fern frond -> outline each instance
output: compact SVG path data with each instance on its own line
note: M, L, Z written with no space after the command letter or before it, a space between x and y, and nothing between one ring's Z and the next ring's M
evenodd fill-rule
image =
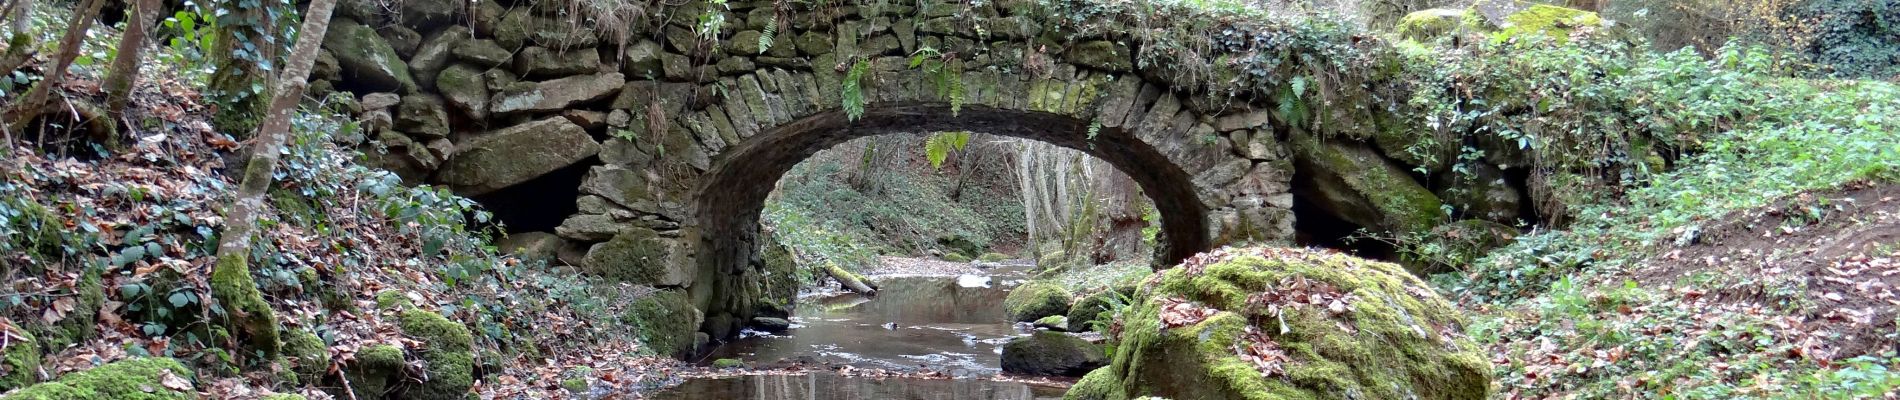
M773 18L768 21L759 39L759 53L763 54L770 49L774 42L775 36L779 27L779 23L775 13Z
M850 120L854 121L862 118L865 111L865 101L861 83L864 75L870 67L870 62L861 59L856 62L848 72L844 80L841 95L841 105Z

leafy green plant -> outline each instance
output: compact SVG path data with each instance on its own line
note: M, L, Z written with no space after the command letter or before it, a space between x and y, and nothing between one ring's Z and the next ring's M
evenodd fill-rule
M865 112L866 105L862 86L864 78L870 67L869 61L861 59L854 63L845 76L841 92L841 106L846 112L849 119L854 121L861 118Z
M931 134L925 142L926 154L933 168L941 169L944 163L952 152L963 152L969 142L972 133L965 131L959 132L939 132Z

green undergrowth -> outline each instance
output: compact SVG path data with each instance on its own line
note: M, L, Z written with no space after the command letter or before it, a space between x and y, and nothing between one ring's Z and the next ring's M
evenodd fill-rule
M1565 230L1535 231L1469 264L1467 271L1435 277L1437 284L1474 312L1470 333L1503 360L1495 374L1504 391L1530 397L1616 398L1632 395L1684 399L1773 398L1873 398L1900 388L1900 375L1890 370L1900 362L1893 349L1857 354L1816 355L1807 353L1816 338L1786 325L1801 312L1792 304L1768 302L1762 304L1697 301L1698 293L1720 289L1690 280L1673 287L1646 286L1629 279L1657 267L1648 262L1667 246L1693 244L1704 229L1726 214L1765 206L1803 192L1830 190L1858 182L1900 182L1900 85L1874 81L1836 81L1787 78L1778 61L1761 52L1728 47L1707 60L1687 51L1664 54L1642 53L1628 60L1598 60L1623 78L1588 86L1612 91L1616 84L1645 94L1622 107L1671 107L1634 114L1648 131L1672 132L1684 128L1704 133L1675 136L1695 149L1674 162L1675 169L1621 177L1626 193L1572 201L1576 218ZM1525 61L1559 65L1586 61L1560 57ZM1900 340L1890 328L1885 342ZM1799 298L1820 294L1792 293Z
M1023 237L1023 214L1014 187L992 187L997 181L988 175L968 177L959 196L951 197L960 176L958 171L939 170L922 161L921 146L901 146L895 149L879 149L873 145L908 144L908 140L880 140L869 138L850 142L820 153L797 165L782 178L780 185L765 207L763 218L781 243L792 249L802 265L819 265L829 260L853 271L872 264L879 255L922 255L933 249L964 260L1009 244L999 238ZM856 155L880 152L898 152L884 157L899 157L895 163L853 159Z

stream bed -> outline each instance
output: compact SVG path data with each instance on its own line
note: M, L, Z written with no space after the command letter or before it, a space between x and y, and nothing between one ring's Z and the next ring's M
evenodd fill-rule
M1010 323L1001 306L1008 292L1024 278L1026 266L1004 266L971 275L891 275L871 276L880 287L875 298L845 292L802 295L792 318L792 329L779 335L748 331L741 338L714 349L703 362L724 358L740 359L751 365L795 363L818 373L753 375L694 379L656 394L655 399L855 400L888 399L945 400L1012 400L1059 399L1066 387L999 380L1001 347L1010 339L1029 334L1028 327ZM840 368L947 376L951 379L861 377L828 372Z

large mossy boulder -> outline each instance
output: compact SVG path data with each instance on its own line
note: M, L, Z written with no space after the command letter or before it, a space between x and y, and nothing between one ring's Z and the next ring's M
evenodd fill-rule
M1139 297L1145 300L1125 315L1108 373L1127 396L1155 396L1179 399L1484 399L1491 395L1490 365L1463 332L1463 319L1454 305L1435 294L1428 285L1395 264L1366 260L1330 251L1271 248L1226 248L1194 257L1148 281ZM1110 378L1096 377L1086 389L1098 392L1114 391L1094 386Z
M404 334L421 342L424 346L417 351L425 364L426 380L404 388L403 398L422 400L456 400L466 398L474 382L473 336L465 326L433 312L412 308L402 312L400 319L400 328Z
M661 290L635 301L628 309L623 318L625 322L637 327L635 334L640 340L653 354L667 356L678 356L693 351L694 335L703 319L703 314L695 308L686 292L682 290Z
M1053 376L1081 376L1106 364L1107 358L1101 346L1068 334L1048 331L1038 331L1030 336L1015 338L1004 345L1001 356L1001 367L1003 371L1014 374Z
M328 371L331 361L327 346L321 338L307 330L294 328L287 328L279 334L283 340L282 355L291 359L291 369L301 382L313 384L321 382Z
M1126 400L1127 397L1121 385L1120 377L1114 374L1112 369L1106 368L1099 368L1081 377L1064 395L1063 400Z
M1410 175L1406 169L1388 160L1364 144L1346 140L1331 140L1310 135L1294 135L1293 147L1297 162L1296 167L1302 174L1305 184L1296 185L1295 192L1315 206L1358 226L1378 231L1407 233L1427 231L1445 219L1442 201Z
M1396 27L1396 31L1402 38L1421 41L1425 41L1451 34L1461 29L1468 15L1475 17L1469 10L1435 8L1412 12L1401 18Z
M336 57L346 82L361 86L366 90L412 92L418 88L410 73L408 65L386 41L371 27L347 18L339 18L332 22L321 47L332 52Z
M1007 316L1014 322L1032 322L1047 316L1063 315L1068 312L1073 295L1061 286L1052 283L1031 281L1023 284L1010 291L1003 302Z
M177 361L169 358L155 358L135 358L113 362L90 369L64 375L53 381L27 387L0 397L7 400L150 400L193 399L197 396L190 386L192 372Z

